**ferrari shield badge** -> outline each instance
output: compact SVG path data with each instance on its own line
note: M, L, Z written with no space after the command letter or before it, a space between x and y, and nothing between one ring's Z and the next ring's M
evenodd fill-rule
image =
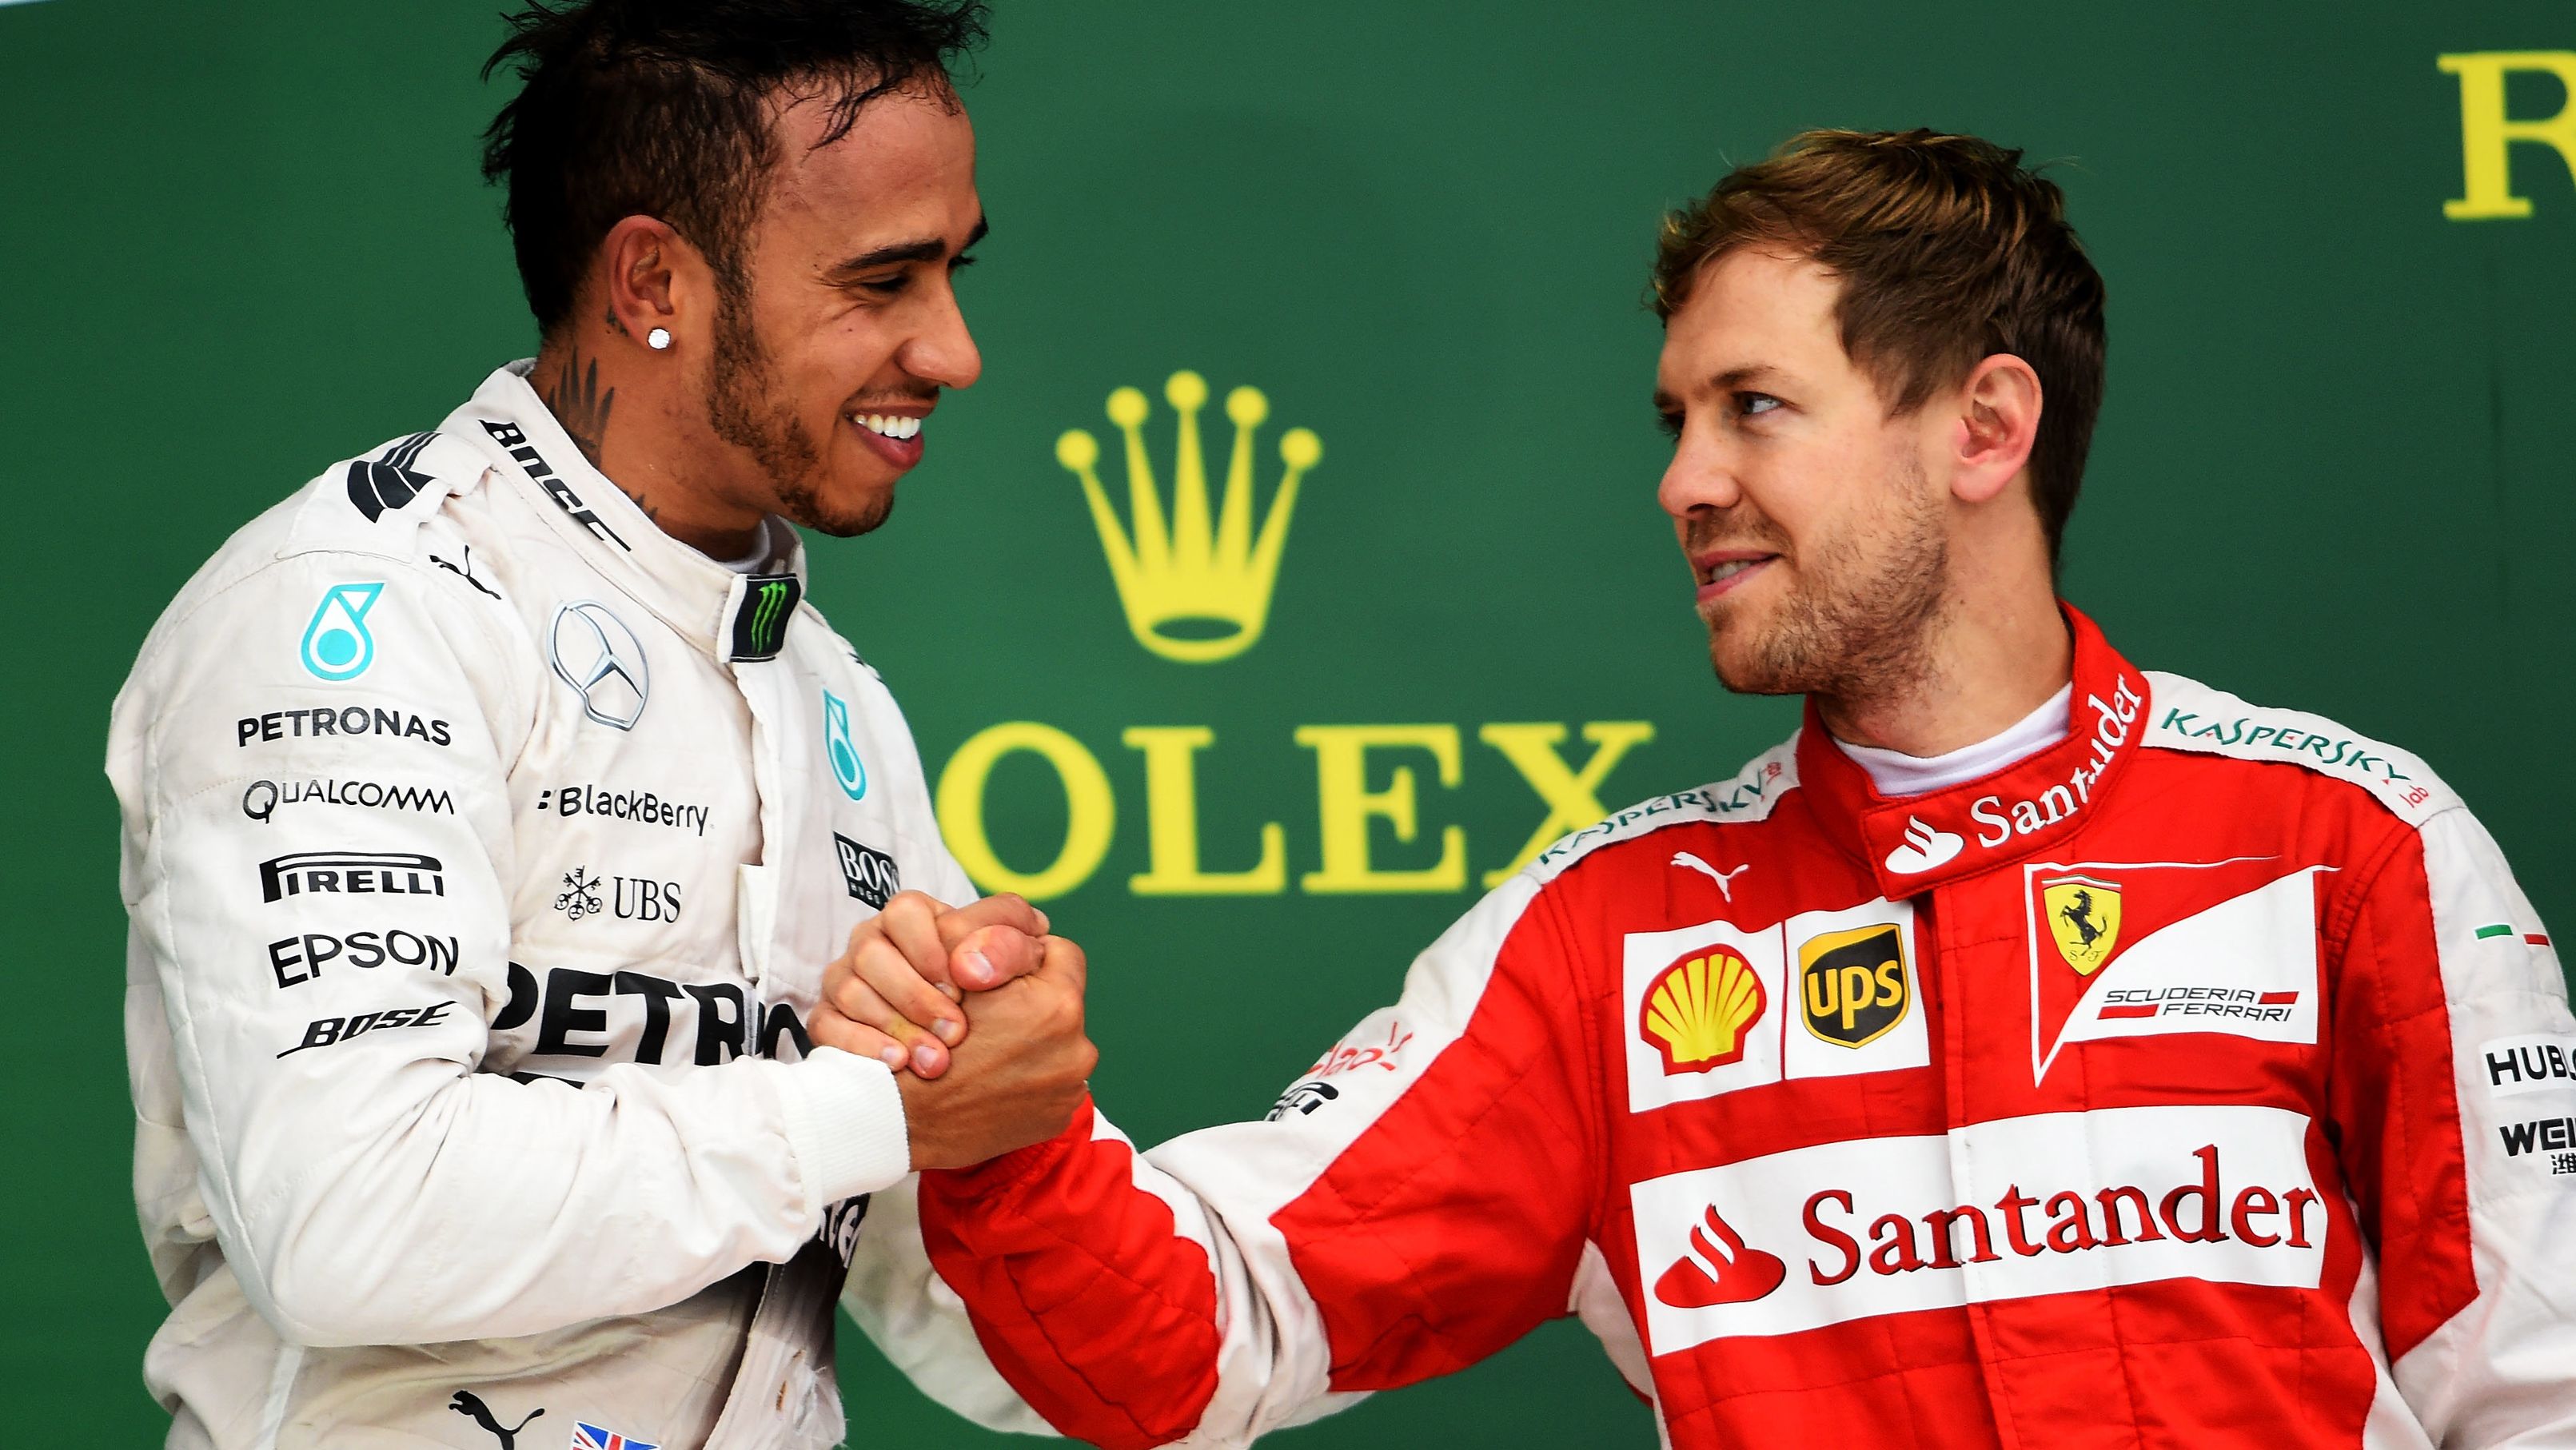
M2087 877L2071 876L2043 882L2042 904L2052 934L2063 960L2079 975L2089 977L2101 967L2116 945L2121 921L2121 893L2117 886Z

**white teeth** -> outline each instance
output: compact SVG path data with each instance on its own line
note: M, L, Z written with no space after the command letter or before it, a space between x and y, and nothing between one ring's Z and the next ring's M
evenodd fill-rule
M923 420L916 417L877 414L861 415L848 415L860 425L889 438L905 441L918 436L921 431Z
M1719 564L1711 572L1711 582L1723 581L1753 566L1756 560L1737 560Z

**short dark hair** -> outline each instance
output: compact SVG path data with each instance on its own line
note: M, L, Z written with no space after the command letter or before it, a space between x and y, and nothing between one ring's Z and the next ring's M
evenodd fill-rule
M484 133L483 174L506 187L506 215L527 300L542 331L550 333L568 319L582 278L608 229L630 214L666 222L707 258L721 287L737 299L748 289L740 253L776 158L767 104L777 92L828 100L833 112L821 145L846 135L865 103L892 91L926 84L953 105L952 64L986 37L983 0L536 0L506 20L512 33L487 62L482 75L512 64L524 83Z
M1652 306L1666 320L1683 306L1697 277L1715 258L1749 246L1776 247L1817 261L1842 278L1836 313L1845 352L1872 376L1893 414L1910 411L1994 353L2013 353L2031 366L2043 389L2043 410L2030 462L2035 502L2053 560L2075 501L2105 386L2105 287L2065 217L2061 188L2022 164L2023 153L1978 138L1919 129L1900 133L1815 130L1792 137L1772 158L1734 170L1704 198L1666 217L1653 273Z

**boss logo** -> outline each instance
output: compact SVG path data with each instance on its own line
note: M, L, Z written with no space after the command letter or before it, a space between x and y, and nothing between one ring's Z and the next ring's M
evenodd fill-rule
M891 856L835 833L834 845L848 894L874 909L882 910L890 899L901 890L897 864Z

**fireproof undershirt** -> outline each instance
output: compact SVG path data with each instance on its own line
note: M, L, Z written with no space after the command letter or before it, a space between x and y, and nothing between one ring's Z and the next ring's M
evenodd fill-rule
M1866 771L1879 794L1890 798L1914 796L1946 788L1996 772L2058 744L2069 732L2072 686L2071 682L2018 723L1987 739L1934 757L1918 757L1883 748L1859 746L1836 739L1835 744Z
M752 553L740 559L716 560L722 566L737 573L748 574L761 573L781 565L788 551L789 540L780 536L778 530L784 526L764 517Z

